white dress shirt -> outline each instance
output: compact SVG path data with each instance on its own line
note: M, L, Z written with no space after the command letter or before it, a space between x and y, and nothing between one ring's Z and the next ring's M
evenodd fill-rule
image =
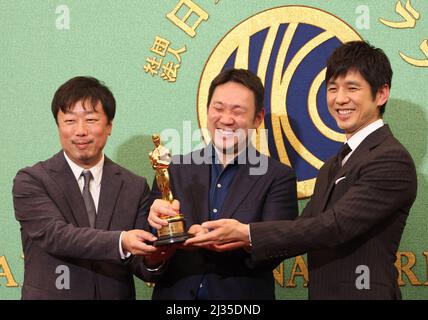
M378 119L354 134L349 140L348 140L344 142L348 144L352 151L343 159L342 164L343 166L349 158L357 147L365 140L365 138L375 131L380 128L384 125L384 123L382 119Z
M84 182L84 177L81 175L84 170L89 170L94 178L90 180L89 187L94 203L96 209L96 213L98 213L98 207L101 185L102 176L103 172L103 167L105 158L103 154L100 161L96 165L89 169L82 168L70 159L64 151L64 156L72 171L78 183L79 188L81 193L83 192ZM132 254L128 252L124 254L121 243L122 237L124 232L121 232L119 240L119 250L121 259L126 259Z
M102 158L96 165L89 169L86 169L81 167L75 163L69 158L64 151L64 155L78 183L81 193L83 192L84 184L84 177L81 175L83 171L90 171L93 177L90 181L89 187L94 203L97 213L98 211L98 206L102 177L104 161L104 155L102 155Z

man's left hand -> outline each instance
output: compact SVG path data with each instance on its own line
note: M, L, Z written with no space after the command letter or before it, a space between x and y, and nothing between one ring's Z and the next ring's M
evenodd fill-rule
M210 230L209 232L196 234L195 237L186 240L185 245L188 246L196 246L221 252L222 251L227 251L242 248L250 248L249 233L249 228L248 224L244 224L234 219L221 219L219 220L210 221L202 223L202 227Z

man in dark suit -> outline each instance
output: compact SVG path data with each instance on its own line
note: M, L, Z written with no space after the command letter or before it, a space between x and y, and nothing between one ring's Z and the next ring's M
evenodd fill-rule
M276 220L293 219L298 215L295 175L291 168L275 160L261 154L249 143L251 131L259 127L263 119L263 85L257 76L246 70L231 69L220 73L212 82L209 90L207 111L208 127L212 141L207 147L184 156L175 157L169 169L173 197L179 200L171 204L167 201L156 200L152 206L149 216L149 222L155 229L168 224L159 216L168 215L183 214L190 233L201 233L208 232L200 225L205 221L227 218L233 218L245 223ZM165 257L169 257L159 269L159 274L152 279L156 282L152 299L275 299L275 292L273 270L281 260L274 260L258 266L252 265L247 248L221 253L215 252L211 246L187 249L180 247L163 248ZM152 191L154 198L162 198L155 183Z
M221 251L242 246L251 242L251 257L253 261L267 261L274 258L288 258L307 252L309 271L309 299L401 299L401 294L397 282L398 273L394 265L397 251L409 211L416 197L417 180L415 167L412 158L383 122L382 117L389 95L392 73L390 63L383 51L361 41L347 43L337 48L328 61L326 76L328 109L340 128L345 131L346 141L338 155L328 160L320 170L312 198L298 219L291 221L252 223L248 226L233 220L222 220L202 224L206 228L213 228L213 232L188 240L188 244L212 245Z
M136 228L147 229L147 216L150 192L145 179L136 175L114 163L103 154L103 148L112 129L112 123L115 113L115 100L110 90L96 79L88 77L76 77L63 84L56 92L52 102L52 110L58 129L62 150L51 158L19 171L14 181L13 196L16 219L20 222L25 266L22 299L135 299L133 273L141 277L148 271L141 263L141 259L130 255L156 255L158 250L152 246L145 244L143 240L152 241L156 239L152 234L143 230L131 230Z

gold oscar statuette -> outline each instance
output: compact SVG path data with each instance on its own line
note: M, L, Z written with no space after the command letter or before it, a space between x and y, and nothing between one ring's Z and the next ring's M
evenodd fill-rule
M161 144L160 137L158 134L152 134L152 140L155 147L149 154L149 156L152 167L155 171L155 176L157 185L162 194L162 199L172 203L174 199L171 190L168 168L171 161L170 151ZM153 246L159 246L182 242L193 236L186 232L184 217L181 213L175 216L163 216L162 218L168 221L168 225L163 227L157 231L158 233L158 240L154 242Z

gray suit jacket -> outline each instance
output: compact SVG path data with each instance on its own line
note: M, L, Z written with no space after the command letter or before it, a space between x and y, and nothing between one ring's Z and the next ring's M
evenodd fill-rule
M358 147L337 174L329 179L338 159L334 156L320 169L313 196L301 215L297 220L260 224L255 223L250 225L251 234L253 241L252 256L256 261L281 257L286 258L307 252L309 271L309 298L314 299L400 299L401 295L397 283L398 274L394 264L398 248L409 211L416 197L417 180L415 167L412 158L402 145L393 136L386 124L368 136ZM368 266L370 289L357 289L356 280L360 274L356 272L358 266Z
M147 213L149 202L149 190L146 180L117 165L106 157L103 170L99 202L95 228L90 228L84 202L76 180L62 151L49 159L19 171L14 181L13 196L16 219L20 222L25 265L24 280L22 291L22 299L135 299L133 273L143 278L145 271L138 258L127 259L124 263L120 258L119 247L119 239L121 231L137 228L147 229ZM69 275L69 289L57 289L66 285L64 269Z

